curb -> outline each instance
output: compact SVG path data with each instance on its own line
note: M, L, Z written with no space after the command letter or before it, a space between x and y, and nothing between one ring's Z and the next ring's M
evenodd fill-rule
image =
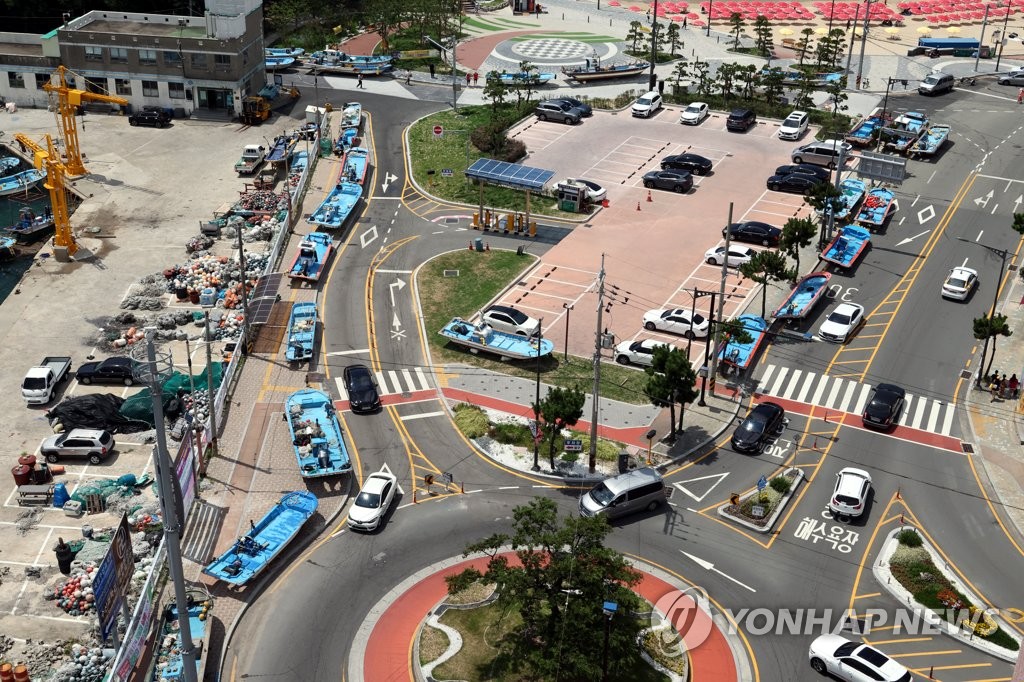
M732 505L727 503L719 506L716 511L719 516L729 521L743 526L758 533L766 534L772 532L773 526L786 507L805 477L803 470L796 467L789 467L781 473L783 474L795 471L797 475L788 492L780 500L772 514L768 517L763 527L729 513L725 510ZM740 497L741 502L748 499L759 491L751 490Z

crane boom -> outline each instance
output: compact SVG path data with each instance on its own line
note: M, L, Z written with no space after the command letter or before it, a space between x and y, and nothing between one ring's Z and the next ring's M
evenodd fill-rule
M45 148L35 141L21 133L17 133L14 139L33 154L33 164L36 169L46 171L45 188L49 191L55 230L54 242L55 252L59 249L65 250L68 256L73 257L79 248L71 229L65 189L66 168L55 148L51 136L47 134Z
M76 177L87 174L79 144L78 134L74 116L77 109L83 101L107 102L127 107L130 101L121 97L106 95L68 87L66 75L69 70L61 64L55 73L57 84L47 83L42 86L44 90L56 94L58 99L57 108L60 116L64 142L67 157L66 176Z

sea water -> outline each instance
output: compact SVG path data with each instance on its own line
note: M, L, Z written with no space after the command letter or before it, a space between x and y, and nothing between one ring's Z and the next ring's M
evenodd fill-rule
M34 211L36 215L41 215L50 205L49 195L40 192L38 188L29 191L28 196L20 194L0 198L0 229L13 225L18 221L21 209L27 207ZM0 304L14 290L24 274L32 265L37 246L27 246L19 245L15 247L21 254L17 258L0 261Z

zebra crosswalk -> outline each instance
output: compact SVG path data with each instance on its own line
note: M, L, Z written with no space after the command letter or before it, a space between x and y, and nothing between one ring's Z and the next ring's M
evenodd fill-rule
M433 387L423 368L418 367L395 370L387 370L374 372L378 386L380 395L408 394L420 391L432 390ZM341 401L347 401L349 397L342 377L337 377L336 385Z
M833 376L768 363L759 381L759 392L766 395L834 410L856 414L862 414L871 393L872 386ZM905 405L898 422L902 426L947 436L951 435L956 406L944 401L908 393L905 398Z

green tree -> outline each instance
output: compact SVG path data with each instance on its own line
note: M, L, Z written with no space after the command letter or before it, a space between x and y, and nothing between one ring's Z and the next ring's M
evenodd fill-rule
M795 275L788 265L785 257L779 252L771 250L757 251L750 261L740 265L739 272L745 277L762 285L761 308L761 317L766 319L766 297L768 285L773 282L793 281Z
M638 53L640 43L645 40L645 35L642 29L642 23L638 20L632 20L629 25L629 30L625 38L625 42L630 43L631 47L631 53Z
M674 81L674 93L679 96L683 91L682 81L685 80L689 81L691 77L691 64L684 59L682 59L675 64L673 71L671 75Z
M485 85L482 94L483 98L491 101L492 112L496 112L506 104L507 99L509 92L509 87L502 81L500 72L493 70L485 76Z
M991 317L986 316L973 319L973 335L976 340L984 340L983 352L981 366L985 366L983 376L989 376L996 351L996 339L1000 336L1009 337L1013 333L1007 322L1007 316L998 312ZM988 357L988 346L990 338L992 343L992 354Z
M404 5L398 0L375 0L365 6L364 20L369 24L373 25L381 38L383 52L389 52L389 39L400 26L406 16Z
M800 76L797 85L794 105L800 109L809 109L814 108L814 103L812 96L815 89L815 83L814 76L810 73L806 71L800 71Z
M826 59L822 66L835 67L843 53L846 42L845 37L845 31L839 28L835 28L826 36L822 37L819 41L819 45L825 43L826 47L824 55Z
M819 247L824 247L825 227L828 223L829 211L833 215L842 208L841 191L830 182L821 182L814 185L805 197L806 203L818 212L821 217L821 230L819 238Z
M496 534L467 546L464 555L480 552L488 556L485 571L469 568L456 575L446 577L449 593L455 594L477 581L498 584L497 605L519 612L523 624L507 638L511 649L507 658L521 679L601 680L605 638L596 634L608 631L608 679L629 679L639 657L636 639L644 623L631 615L642 610L643 601L632 591L642 578L619 552L604 546L611 529L603 516L589 517L571 515L559 520L555 501L540 497L513 510L512 532ZM608 620L601 609L605 600L617 603L619 615ZM514 565L501 552L510 544L520 565Z
M534 413L540 415L543 420L544 437L549 441L549 462L552 470L555 469L554 457L556 440L562 429L574 426L583 415L583 407L586 395L577 387L566 388L554 386L550 389L539 405L533 405Z
M807 27L802 30L800 34L804 37L797 43L799 50L799 65L802 66L806 55L811 44L814 32L813 28Z
M709 94L711 90L712 80L709 76L709 71L710 63L705 61L695 60L692 65L691 77L697 78L698 86L698 93L704 95Z
M645 368L648 378L645 390L654 405L670 407L670 439L674 439L677 431L681 431L686 404L692 403L699 394L694 387L697 378L685 351L677 347L659 346L654 349L651 366ZM675 417L675 404L680 404L680 416L677 429Z
M810 218L789 218L783 227L780 242L780 249L785 253L793 258L795 262L795 267L792 271L794 282L799 276L800 271L799 260L799 249L809 246L818 232L818 229Z
M783 97L785 82L785 75L782 69L775 67L771 67L761 75L761 83L766 102L773 103L777 103Z
M736 63L722 63L719 67L715 75L715 83L724 98L727 100L731 99L734 94L735 84L740 65Z
M301 26L302 20L308 16L308 0L277 0L271 4L265 5L265 19L268 25L274 29L284 32L297 30Z
M525 60L519 63L519 76L521 79L521 85L517 90L518 104L521 108L523 101L530 101L537 85L536 78L537 67L531 61Z
M726 359L730 359L729 348L730 343L747 344L753 342L753 337L741 321L735 318L718 324L716 331L717 346L722 348L722 358Z
M683 42L681 39L681 34L679 25L675 22L670 22L667 28L665 38L669 46L670 55L674 55L677 53L678 49L683 47Z
M753 64L748 64L744 65L738 65L736 72L736 79L740 85L743 99L752 100L758 87L761 83L761 71Z
M754 23L755 45L758 54L766 58L770 58L773 54L774 46L771 26L767 18L763 15L759 15Z
M746 25L740 12L734 12L729 16L730 32L734 37L734 49L738 50L740 47L740 40L743 29Z
M847 76L843 75L840 79L826 83L825 90L829 95L833 110L832 113L834 119L839 112L848 110L846 103L849 98L846 88L848 83Z

